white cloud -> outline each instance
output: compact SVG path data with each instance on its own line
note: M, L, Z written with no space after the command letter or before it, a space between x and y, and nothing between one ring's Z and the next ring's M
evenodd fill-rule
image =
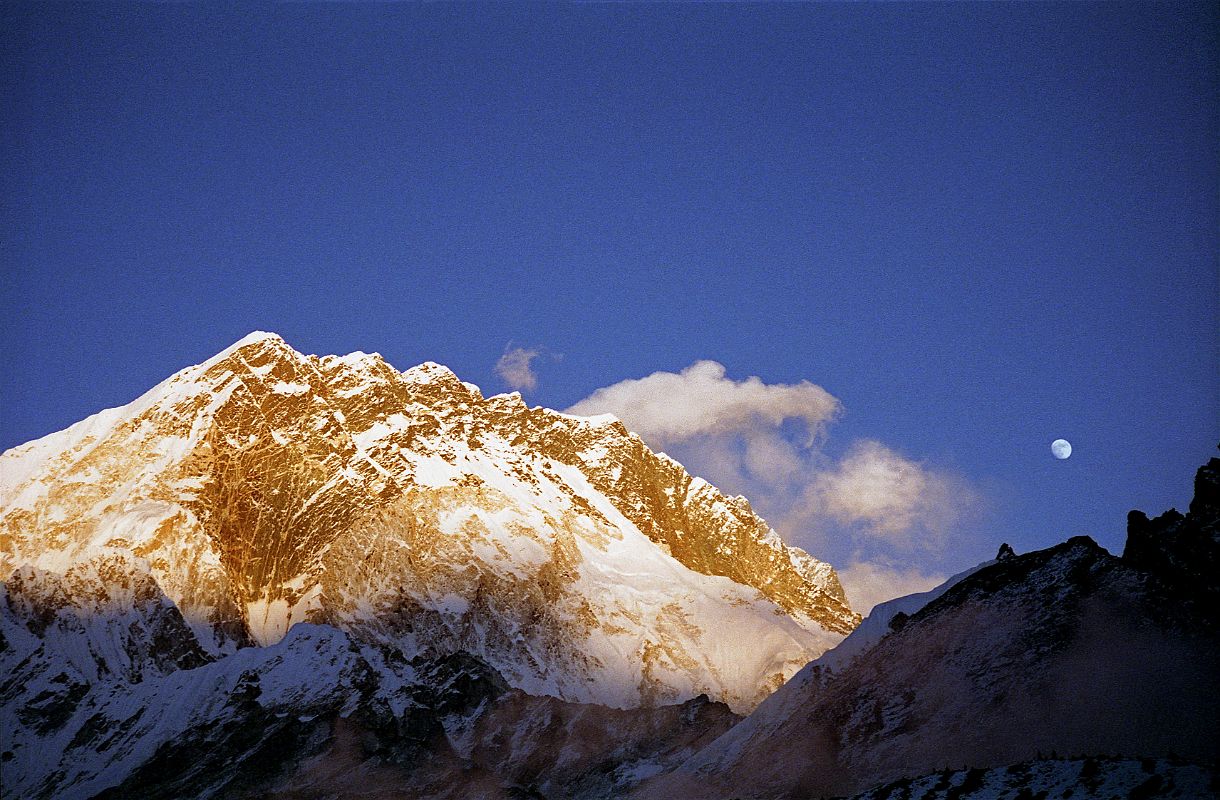
M774 486L785 486L802 478L807 466L800 449L774 430L753 430L743 437L745 446L742 456L742 463L747 473L755 478L766 482Z
M932 589L947 580L947 576L936 574L926 574L917 567L900 568L878 563L857 561L837 571L851 608L865 617L879 603L899 597Z
M949 472L915 461L874 440L858 440L838 459L824 452L826 427L842 411L838 400L814 383L767 384L755 376L741 381L728 378L721 363L700 360L679 373L659 372L599 389L566 411L583 415L612 413L655 448L664 449L691 470L730 494L743 493L787 540L836 565L849 564L840 574L854 609L865 611L881 600L929 588L943 580L935 569L951 533L959 536L962 517L977 506L980 498L967 483Z
M811 435L816 433L839 412L838 400L820 387L806 381L795 384L765 384L757 376L738 381L726 378L724 366L712 360L697 361L680 373L658 372L642 379L626 380L598 390L566 411L577 415L614 414L628 427L654 446L662 448L697 437L776 428L787 419L803 420Z
M910 534L917 529L925 534L918 543L931 548L956 521L965 508L974 504L976 497L962 482L904 457L876 441L864 440L856 442L835 468L817 473L807 490L804 504L808 513L826 515L841 523L857 526L864 535L886 539L895 544L907 546L914 544Z
M536 373L532 370L532 362L541 354L539 350L519 347L514 347L509 344L495 366L495 371L508 386L513 389L532 391L536 389L538 381Z

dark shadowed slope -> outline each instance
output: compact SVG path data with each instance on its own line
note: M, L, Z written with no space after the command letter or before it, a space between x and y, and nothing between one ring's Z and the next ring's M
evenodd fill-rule
M943 770L915 778L899 780L854 796L850 800L1016 800L1038 798L1061 798L1075 800L1154 800L1196 800L1214 797L1217 789L1212 771L1207 768L1170 759L1090 758L1077 759L1042 759L989 769Z
M739 726L670 774L644 785L642 796L779 798L845 794L904 777L922 775L946 767L993 767L1041 758L1052 753L1079 755L1178 756L1209 765L1220 733L1217 687L1220 650L1214 606L1217 575L1197 566L1214 562L1218 546L1216 492L1220 461L1215 459L1198 474L1196 502L1185 517L1172 513L1150 523L1138 522L1124 558L1116 558L1082 536L1049 549L1003 559L965 578L909 617L897 617L892 632L837 673L800 674Z

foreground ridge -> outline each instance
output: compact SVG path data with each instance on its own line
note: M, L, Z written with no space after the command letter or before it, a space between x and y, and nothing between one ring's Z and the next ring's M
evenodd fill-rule
M862 797L1020 797L1021 780L1073 797L1145 796L1211 796L1218 789L1214 743L1220 735L1220 630L1216 614L1220 579L1200 566L1220 562L1220 458L1199 469L1189 514L1171 511L1153 520L1133 511L1123 557L1114 556L1083 535L1043 550L1018 555L1002 545L996 559L956 576L935 590L882 604L842 645L809 664L741 722L668 773L656 776L637 790L635 797L783 798L851 795L882 784ZM1131 773L1131 761L1110 763L1115 756L1140 759L1142 777ZM1075 762L1042 763L1053 753L1078 755ZM1169 759L1153 770L1154 759ZM1211 788L1196 794L1201 781ZM965 767L950 774L944 766Z

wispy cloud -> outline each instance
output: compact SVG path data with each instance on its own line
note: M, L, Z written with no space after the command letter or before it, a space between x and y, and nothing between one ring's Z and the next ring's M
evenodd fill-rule
M512 389L531 391L536 390L538 383L538 378L532 367L532 362L541 355L541 351L537 349L516 347L510 343L495 365L495 373Z
M828 427L843 410L839 401L823 388L810 382L765 384L758 376L734 381L716 361L699 361L678 373L662 372L601 388L566 410L583 416L611 412L655 449L662 449L725 491L744 494L788 541L806 548L816 556L849 565L839 573L856 604L865 609L884 599L933 587L942 579L938 571L919 567L938 556L961 519L979 503L979 496L961 477L910 458L875 440L857 440L836 459L826 452Z
M836 570L848 599L849 604L853 610L865 616L879 603L895 598L932 589L944 582L949 577L939 573L926 573L917 567L900 567L874 562L857 561Z
M804 510L811 515L823 514L845 524L856 526L861 535L887 540L891 544L906 548L917 546L934 549L966 508L973 505L977 499L974 492L959 479L906 458L877 441L863 440L855 443L835 467L816 473L804 497ZM916 530L925 534L916 542L911 535Z

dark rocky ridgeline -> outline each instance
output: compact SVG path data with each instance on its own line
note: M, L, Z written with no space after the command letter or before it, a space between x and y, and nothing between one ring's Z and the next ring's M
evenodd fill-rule
M834 674L796 677L733 730L671 772L641 785L636 797L801 798L851 794L951 767L968 773L1045 760L1053 754L1072 757L1181 758L1212 775L1220 727L1220 624L1214 611L1220 577L1216 571L1219 459L1200 469L1189 514L1170 513L1151 521L1134 513L1131 536L1122 559L1108 553L1086 536L1044 550L1001 558L965 578L890 629L883 638ZM946 785L924 797L958 797L960 787ZM1123 789L1104 796L1126 796Z
M480 712L508 689L499 673L477 658L463 652L435 659L417 659L408 665L413 680L395 692L383 692L376 672L351 646L352 669L344 670L336 681L334 671L307 661L243 673L223 704L210 718L197 720L178 735L158 743L155 752L120 783L95 795L99 798L174 798L210 796L223 798L310 797L400 797L438 762L459 763L446 739L445 724ZM296 697L286 703L264 697L262 683L277 683L276 668L298 673L318 668L317 679L330 684L305 702ZM343 637L340 633L320 628L321 635ZM491 775L487 784L496 786L496 776Z
M1213 458L1197 471L1194 488L1194 496L1186 516L1172 509L1151 520L1142 511L1134 510L1128 514L1128 536L1122 559L1135 567L1158 575L1169 585L1191 597L1206 616L1216 619L1220 610L1220 458Z
M214 660L200 645L189 625L148 572L131 568L132 558L112 553L58 574L27 566L16 569L0 586L0 797L58 796L70 780L67 769L59 768L60 759L77 758L81 752L104 753L141 721L145 711L137 704L110 715L100 709L99 700L121 687L138 693L181 671L205 667Z

